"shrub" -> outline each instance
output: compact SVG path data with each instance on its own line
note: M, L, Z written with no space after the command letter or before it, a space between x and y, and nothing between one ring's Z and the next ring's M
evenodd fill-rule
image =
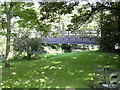
M21 56L21 55L25 56L28 60L29 59L31 59L33 55L40 53L43 53L43 48L41 44L40 43L40 39L38 38L30 38L26 36L26 38L24 35L23 37L14 39L13 48L14 51L16 52L17 56ZM26 56L25 55L26 53L27 55ZM23 54L24 52L24 55Z

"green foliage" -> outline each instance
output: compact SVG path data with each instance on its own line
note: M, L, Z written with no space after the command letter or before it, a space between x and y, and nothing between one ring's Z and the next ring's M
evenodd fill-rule
M43 2L45 3L41 2L40 1L40 6L43 8L40 8L40 14L42 14L41 20L48 19L52 19L49 21L53 22L56 18L56 15L59 14L59 15L71 13L74 8L74 6L75 6L79 3L71 3L68 5L67 6L67 2Z
M96 14L94 11L92 11L92 5L89 5L89 4L80 4L78 6L76 6L76 8L74 10L77 10L78 13L77 14L73 14L72 19L71 21L73 24L72 25L70 24L70 25L68 25L68 30L73 30L74 31L79 29L86 29L86 26L82 28L80 27L84 25L86 25L93 21L93 18L95 18L94 14ZM93 13L94 13L94 14Z
M29 58L33 57L31 56L34 55L38 53L42 53L43 52L42 49L43 51L41 44L40 43L40 39L38 38L29 38L29 36L28 35L24 35L20 38L16 38L14 39L13 50L17 52L18 52L19 57L22 53L27 53L27 57Z
M62 44L61 48L65 51L63 52L71 52L72 51L72 47L71 46L73 45L67 44Z
M6 36L6 32L3 32L1 29L0 34L0 36Z
M61 47L61 44L48 44L45 46L49 46L53 49L57 49L56 50Z
M50 31L51 25L49 24L47 24L40 20L40 15L39 14L35 9L33 5L35 5L33 3L29 3L19 2L21 3L17 3L13 9L14 16L19 19L15 22L18 23L20 28L26 28L33 29L39 32L39 31L43 31L43 35L41 36L47 36Z
M102 36L100 40L100 42L101 50L106 51L113 52L117 51L115 49L116 42L117 43L120 45L120 38L119 40L120 36L120 24L119 26L120 20L120 12L116 9L112 9L108 10L104 10L104 12L108 11L108 13L103 13L102 16L102 31L101 32ZM115 7L118 8L120 6L119 3L111 3L109 4L113 6L111 7Z
M115 47L116 43L118 43L120 47L120 24L119 26L120 20L120 2L106 2L102 3L96 3L96 5L94 4L91 5L90 3L83 5L82 5L76 9L79 13L72 16L72 20L71 21L73 24L68 25L68 30L73 31L81 29L91 29L91 28L91 27L87 28L87 24L92 21L96 21L100 24L98 26L94 27L94 25L91 26L95 28L93 28L92 29L96 30L100 30L101 28L101 38L98 40L100 45L100 49L103 51L107 51L111 52L115 51ZM102 14L101 17L101 22L100 19L100 14ZM100 13L101 11L102 13L102 9L104 14ZM81 27L82 25L83 27L83 28ZM96 20L95 19L93 18L96 18ZM86 24L85 26L83 25Z

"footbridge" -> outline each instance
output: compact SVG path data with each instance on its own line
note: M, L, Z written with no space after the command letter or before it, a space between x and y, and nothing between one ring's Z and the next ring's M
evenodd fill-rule
M45 43L58 44L79 44L92 45L97 45L98 43L97 42L97 38L41 38L41 43Z
M59 32L58 36L59 35L58 37L57 35L55 39L54 35L51 34L53 33L49 33L49 35L47 37L41 38L41 43L46 43L61 44L82 44L93 45L97 45L98 44L97 40L100 36L100 32L96 30L80 30L80 32L73 32L75 33L68 31Z

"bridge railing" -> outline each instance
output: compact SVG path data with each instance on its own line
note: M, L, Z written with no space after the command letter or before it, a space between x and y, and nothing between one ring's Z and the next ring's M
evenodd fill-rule
M49 43L64 44L88 44L92 45L92 44L96 45L97 44L96 40L98 39L96 38L99 38L100 33L97 33L99 32L94 30L92 31L89 30L88 32L87 30L85 31L83 33L83 31L80 33L76 32L78 33L71 33L73 32L69 33L71 32L67 33L63 32L65 33L59 33L58 36L54 37L54 34L52 37L52 32L46 37L42 37L41 39L40 35L35 36L38 37L40 37L41 40L40 43Z
M92 39L88 38L41 38L41 43L50 43L63 44L89 44L94 45L92 44L96 45L97 44L96 39L97 38L90 38Z
M85 38L83 37L88 38L90 38L88 37L93 38L100 37L100 32L96 30L82 30L79 32L74 32L68 31L58 32L58 36L55 37L66 38ZM54 36L54 34L53 36L51 31L50 33L47 37L53 38Z

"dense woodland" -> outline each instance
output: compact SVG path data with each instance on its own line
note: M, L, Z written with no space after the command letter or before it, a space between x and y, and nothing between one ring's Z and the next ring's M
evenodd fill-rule
M99 37L94 37L97 38L98 45L97 48L99 51L106 52L115 53L118 55L117 59L119 59L120 47L120 2L97 2L93 3L87 2L84 3L71 1L67 2L38 2L37 3L33 2L6 2L0 3L0 12L2 12L0 16L0 46L1 44L0 51L1 57L5 57L4 58L5 67L12 67L10 61L27 59L28 60L36 60L38 56L49 52L45 49L48 47L59 51L63 51L63 53L70 52L72 52L71 48L84 49L84 47L88 47L89 50L89 46L82 45L60 44L41 44L40 42L40 38L51 36L55 38L60 36L60 32L64 32L77 33L78 35L82 32L84 32L87 30L94 30L100 34Z

